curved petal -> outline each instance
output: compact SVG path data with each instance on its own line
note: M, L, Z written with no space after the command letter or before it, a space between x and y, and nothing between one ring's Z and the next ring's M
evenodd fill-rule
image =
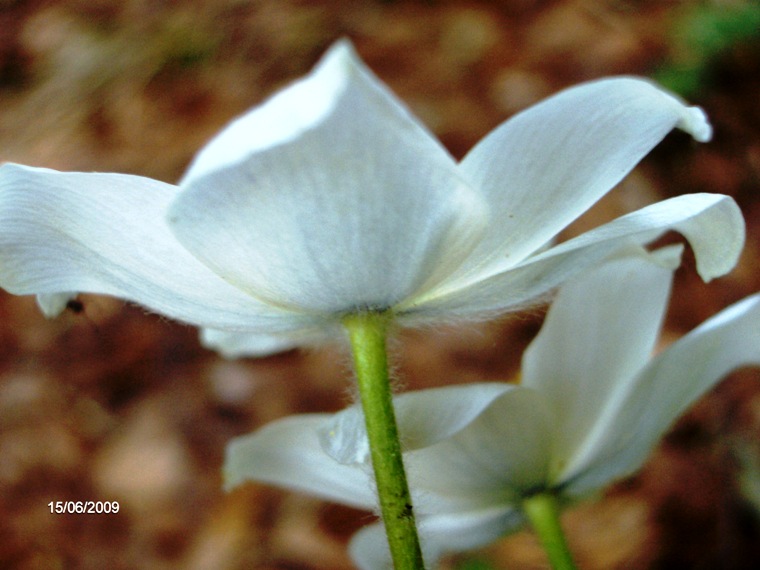
M200 330L200 344L206 348L216 351L225 358L232 359L249 357L256 358L263 357L318 343L329 338L340 338L341 330L336 326L327 323L318 331L303 330L289 335L264 335L247 332L242 332L205 328Z
M622 248L652 242L667 231L674 230L685 236L694 250L699 274L706 280L725 274L735 266L744 243L744 221L740 210L731 197L714 194L691 194L664 200L619 218L531 257L518 266L463 290L433 295L420 303L419 307L405 307L407 322L422 322L436 318L475 317L508 310L533 302L574 275L595 264Z
M592 205L624 178L642 158L674 128L684 129L701 142L710 139L711 128L703 111L695 107L689 107L672 95L646 80L628 77L616 77L590 82L565 90L511 118L483 139L462 161L461 167L471 184L482 191L489 205L493 223L463 271L474 272L473 279L514 266L549 240Z
M552 303L540 332L524 353L522 365L523 385L541 391L551 409L557 427L552 457L552 479L584 462L603 430L608 428L611 414L615 414L626 396L631 381L648 361L656 343L667 306L673 272L680 262L680 254L670 255L667 265L661 263L660 256L631 255L607 262L566 283Z
M444 387L405 393L394 398L395 415L403 447L405 452L429 446L449 437L469 424L488 406L497 398L515 387L507 384L488 383ZM370 463L369 447L364 420L360 405L356 404L334 415L320 432L322 444L327 453L342 463Z
M324 452L317 438L317 431L331 416L326 414L306 414L284 418L268 424L254 433L233 439L228 445L223 469L226 489L229 490L247 481L253 481L271 484L311 494L349 506L372 510L377 507L370 476L363 469L338 463Z
M581 494L631 473L640 467L664 433L681 414L728 373L743 366L760 366L760 294L756 294L726 309L677 341L651 361L628 386L625 398L619 399L616 412L609 415L607 425L598 430L598 438L584 462L565 474L569 493Z
M420 521L419 527L428 564L445 554L466 551L485 546L504 536L520 529L525 523L524 515L519 510L512 507L499 505L478 510L454 513L438 516L426 517Z
M55 318L65 311L69 303L78 296L78 292L65 292L61 293L40 294L36 296L36 302L41 311L46 318Z
M383 85L361 64L348 43L338 42L309 75L231 124L203 149L181 183L183 190L170 209L170 223L179 240L204 262L237 287L276 305L319 314L342 314L361 308L387 308L438 283L461 263L483 231L486 213L478 195L465 185L452 158Z
M383 522L365 526L353 535L349 544L349 553L355 565L361 570L387 570L393 567L392 560ZM423 551L423 559L427 566L431 565Z
M145 178L127 175L90 173L61 173L46 169L7 164L0 168L0 286L15 294L41 294L45 303L71 291L107 294L131 300L159 313L198 325L245 328L262 326L277 331L301 326L309 317L290 314L262 304L225 282L185 250L168 230L164 218L167 206L177 193L177 187Z
M200 330L200 342L203 347L217 352L225 358L233 359L245 357L262 357L290 350L299 346L298 342L287 337L273 336L205 328Z
M420 540L426 567L434 569L439 558L448 553L464 551L484 546L507 534L516 530L524 524L524 518L518 511L503 507L495 507L489 509L430 517L424 517L418 520ZM352 537L349 546L350 555L355 564L362 570L386 570L392 566L383 523L377 523L363 528Z
M524 494L545 488L555 427L551 411L544 401L542 393L522 387L506 392L496 399L464 428L434 445L405 454L405 463L417 513L422 516L484 509L496 506L515 506Z

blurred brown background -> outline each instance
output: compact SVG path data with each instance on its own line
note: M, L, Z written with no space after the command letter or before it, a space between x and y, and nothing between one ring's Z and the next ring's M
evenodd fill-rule
M760 289L760 48L756 2L609 0L397 1L361 0L294 1L0 0L0 159L67 170L130 172L175 182L197 149L229 120L292 79L304 74L335 38L349 36L368 65L404 99L458 157L508 116L565 86L596 77L620 73L657 76L707 110L715 126L715 141L699 146L680 133L671 134L624 183L567 232L567 236L650 202L681 193L704 191L730 194L740 203L748 223L748 243L739 268L708 286L698 281L690 257L678 275L665 341L676 338L728 304ZM345 554L346 539L372 516L255 484L225 496L219 488L224 443L269 421L293 413L337 410L350 401L350 373L341 348L288 353L260 360L225 361L200 348L194 331L109 298L84 296L84 311L46 322L31 299L1 294L0 299L0 567L14 569L326 569L351 567ZM757 568L760 561L760 373L745 370L730 377L681 419L640 474L613 487L604 498L568 511L564 523L583 569ZM401 375L408 389L451 383L513 378L522 349L539 328L541 310L478 326L405 333L395 352ZM482 551L449 559L445 568L547 568L544 557L529 533L520 533ZM53 515L47 503L60 500L119 500L122 510L116 515Z

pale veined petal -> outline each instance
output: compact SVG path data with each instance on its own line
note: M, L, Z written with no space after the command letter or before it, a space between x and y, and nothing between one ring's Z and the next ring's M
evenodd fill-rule
M689 241L695 255L699 274L706 280L723 275L735 266L744 243L744 221L740 210L731 197L714 194L691 194L664 200L628 214L529 258L520 265L463 290L432 294L415 313L415 307L405 307L407 322L414 323L448 316L448 318L485 316L520 307L533 302L576 274L597 263L620 249L653 241L670 229L680 233Z
M447 553L469 550L483 546L521 527L524 523L524 519L520 512L509 506L500 505L485 509L418 518L418 525L424 562L428 568L435 568L439 558ZM364 527L352 537L349 546L350 556L360 570L387 570L392 567L389 550L383 525L379 523Z
M600 435L597 431L605 429L627 395L630 382L649 359L658 337L669 297L673 271L681 261L678 247L665 265L659 257L642 254L626 256L606 262L564 284L550 308L540 332L524 353L522 365L522 385L540 390L552 411L556 429L552 458L552 477L572 470L577 463L583 463Z
M383 523L375 523L364 527L353 535L349 544L349 553L355 565L361 570L388 570L393 568L391 556ZM423 552L423 559L426 559ZM430 565L427 561L425 565Z
M61 293L41 294L36 296L36 301L38 306L45 317L50 318L54 318L60 315L67 308L68 304L78 296L78 293L74 292L65 292Z
M317 432L330 416L326 414L306 414L281 419L266 425L254 433L233 439L228 445L223 469L226 489L231 489L247 481L266 483L311 494L349 506L371 510L376 509L376 500L369 473L358 467L340 464L324 452L317 437Z
M208 266L241 289L278 306L316 314L341 314L365 308L385 309L434 286L455 270L475 244L485 227L486 213L479 196L465 185L454 160L385 87L362 65L348 44L340 41L309 75L228 126L203 149L181 184L183 190L170 209L170 223L179 240Z
M710 139L711 128L703 111L696 107L689 107L672 95L646 80L628 77L619 77L598 80L570 88L518 114L493 131L471 150L462 162L461 167L470 183L481 190L488 203L492 221L483 240L460 272L471 273L470 280L477 280L515 265L552 238L617 184L673 128L684 129L701 142Z
M494 505L516 504L522 495L542 489L547 479L554 429L554 418L541 393L529 388L516 387L503 393L461 430L433 445L405 454L405 461L417 513L422 515L484 509Z
M507 384L488 383L445 387L406 393L394 398L394 407L401 440L405 452L429 446L452 435L466 426L497 398L515 387ZM336 414L319 433L325 450L335 459L343 463L369 463L369 446L361 407L357 404Z
M182 247L169 230L164 220L165 208L178 192L175 186L137 176L90 173L61 173L46 169L7 164L0 167L0 247L0 285L12 293L47 295L43 299L48 310L56 309L49 302L62 300L67 291L107 294L130 300L162 314L197 325L269 329L273 332L299 328L315 319L309 316L288 313L261 303L221 279Z
M429 563L448 553L465 551L481 547L491 543L506 535L519 530L525 523L525 518L516 506L508 504L499 504L476 510L455 512L436 516L424 517L419 524L423 547Z
M232 359L248 357L257 358L291 350L295 348L318 344L330 338L340 338L341 332L336 324L326 323L324 327L318 331L303 330L298 333L289 335L264 335L248 332L240 332L205 328L200 330L200 342L203 347L214 350L226 358Z
M592 450L574 470L565 473L568 493L581 494L631 473L642 465L660 438L678 417L699 398L729 373L744 366L760 366L760 294L756 294L726 309L677 341L656 357L628 384L626 397L619 399L615 412L608 415L606 425L597 430L598 437Z

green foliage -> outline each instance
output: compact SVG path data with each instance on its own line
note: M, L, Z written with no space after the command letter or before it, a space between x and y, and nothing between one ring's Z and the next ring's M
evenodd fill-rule
M748 47L752 49L760 49L760 3L748 2L728 5L722 4L702 4L683 13L674 25L671 49L672 54L670 60L654 74L654 78L668 88L685 96L692 96L702 90L708 81L710 71L719 58L740 47Z

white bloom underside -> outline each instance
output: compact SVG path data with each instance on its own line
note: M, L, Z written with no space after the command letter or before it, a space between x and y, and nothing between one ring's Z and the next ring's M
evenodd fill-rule
M12 293L54 295L71 291L115 295L185 322L222 331L207 333L206 343L233 354L274 350L331 335L341 315L363 309L392 309L403 324L478 317L521 307L627 243L648 243L669 229L683 233L695 250L699 272L706 280L725 273L735 264L744 239L744 226L739 210L730 197L708 194L682 196L657 203L547 250L542 247L620 181L672 128L681 128L703 141L712 133L704 114L644 80L622 77L596 81L566 90L512 118L487 135L459 164L360 61L347 41L335 44L311 73L233 122L201 150L178 186L140 177L119 174L67 173L9 164L0 169L0 285Z
M668 248L649 256L638 254L622 255L568 282L559 293L540 332L523 357L522 384L478 384L440 388L404 394L395 399L400 434L405 445L405 460L428 565L443 553L479 547L523 525L520 498L535 491L551 491L568 500L577 499L637 470L674 420L728 372L745 365L760 365L760 293L718 314L656 356L652 356L669 295L673 268L678 264L680 248ZM360 410L354 406L334 416L326 414L287 418L231 443L224 468L228 488L250 479L284 486L357 507L374 509L375 501L370 481L368 447ZM382 525L374 524L357 534L350 545L354 559L364 569L386 568L389 558Z

